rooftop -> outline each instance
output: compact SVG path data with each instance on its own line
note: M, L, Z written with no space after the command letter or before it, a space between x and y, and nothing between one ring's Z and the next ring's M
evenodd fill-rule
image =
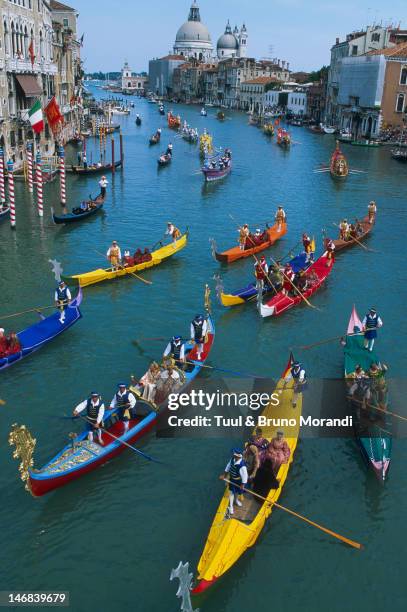
M274 77L262 76L263 77L259 77L249 80L245 81L243 84L264 85L274 82L276 82L279 80Z
M392 47L384 49L370 51L365 55L383 55L387 57L394 57L407 58L407 42L404 42Z
M170 54L159 59L164 60L176 60L185 61L185 57L181 55L174 54Z
M50 0L50 5L52 10L61 11L69 11L76 12L76 9L67 5L62 3L55 0Z

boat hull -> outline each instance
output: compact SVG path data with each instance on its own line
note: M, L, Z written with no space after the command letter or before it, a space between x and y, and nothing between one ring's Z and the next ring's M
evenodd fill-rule
M67 171L81 176L86 175L102 174L105 172L110 172L112 169L112 163L106 164L99 167L92 167L84 168L80 166L72 166L66 169ZM114 163L115 168L121 167L121 161L119 160Z
M80 214L69 213L65 215L55 215L53 212L53 219L54 223L59 224L74 223L90 217L96 214L102 210L103 206L104 198L98 198L93 202L101 202L92 209Z
M252 248L242 250L237 246L220 253L216 252L215 255L216 259L222 263L231 263L240 259L249 257L270 247L279 239L287 233L287 226L284 222L281 227L281 231L277 231L277 223L267 230L268 236L268 240Z
M232 163L230 162L229 166L223 170L216 170L204 168L202 168L203 175L204 173L205 182L214 182L222 179L228 175L231 172L232 168Z
M348 240L338 239L333 241L335 248L335 252L343 250L351 247L356 245L358 240L360 242L365 240L369 235L374 226L374 222L369 224L369 217L367 216L360 221L363 227L363 234L357 237L357 241L353 239Z

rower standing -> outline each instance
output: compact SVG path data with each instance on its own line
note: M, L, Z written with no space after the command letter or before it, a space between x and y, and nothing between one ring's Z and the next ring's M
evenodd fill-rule
M306 254L306 263L307 263L313 259L312 242L311 238L305 233L304 233L302 237L303 247L304 247L304 251Z
M100 445L103 445L102 432L100 428L105 412L105 407L101 396L96 392L92 392L89 398L77 405L73 412L73 416L77 416L86 409L86 417L87 422L88 438L89 442L93 442L94 434L96 431L98 439Z
M172 237L174 242L176 242L179 237L180 239L181 234L180 230L171 222L167 222L167 229L164 235L168 235Z
M119 418L123 423L124 427L123 434L127 432L129 428L129 422L131 418L131 413L134 409L136 405L136 399L134 395L127 388L126 384L122 382L118 384L118 390L115 394L110 404L110 409L118 409L119 414Z
M373 224L375 221L375 219L377 211L377 206L375 201L371 201L368 206L368 218L369 224Z
M327 264L328 266L333 264L332 263L334 258L335 245L333 240L328 237L327 237L325 241Z
M366 349L372 352L375 340L377 336L377 329L382 327L383 323L375 308L370 308L369 312L367 313L362 322L363 327L365 331L364 336L365 340L364 345Z
M67 307L70 300L72 299L70 290L69 289L63 280L60 280L57 288L55 291L55 295L54 297L57 309L61 312L59 320L62 325L65 320L65 310Z
M169 143L167 147L166 154L167 155L172 156L173 152L173 147L172 143Z
M306 388L306 373L300 362L296 361L292 365L289 373L286 380L293 380L294 384L294 391L292 403L294 409L297 405L298 395L302 393Z
M254 269L256 281L256 290L263 290L265 281L268 275L268 266L266 260L263 255L254 265Z
M277 231L280 232L282 228L283 223L285 223L286 219L286 214L282 206L278 206L278 208L275 215L275 219L277 223Z
M292 268L290 263L288 262L285 266L282 273L283 277L283 293L288 296L289 291L291 291L293 287L293 282L295 275L295 273Z
M181 336L173 336L166 348L163 355L165 357L169 356L177 362L185 362L185 345L183 341Z
M107 257L109 260L113 271L115 271L119 268L120 262L122 257L120 248L118 245L117 241L113 240L111 247L108 249L107 253Z
M249 236L250 232L248 224L244 224L243 226L239 228L239 246L240 250L244 251L246 247L246 243Z
M106 195L106 189L108 185L108 181L106 178L106 176L102 176L99 182L100 190L101 188L100 194L103 199L105 199Z
M224 474L220 475L221 480L227 479L231 482L228 483L229 491L229 515L234 515L234 510L233 506L234 502L240 507L242 506L242 501L244 489L248 481L248 473L246 465L243 459L243 452L239 449L233 449L233 455L225 468Z
M190 332L191 330L191 340L196 343L197 349L197 360L201 360L202 353L204 348L208 326L207 321L202 314L197 314L191 323Z

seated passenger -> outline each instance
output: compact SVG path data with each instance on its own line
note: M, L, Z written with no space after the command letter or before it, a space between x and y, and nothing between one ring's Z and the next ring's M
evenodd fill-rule
M157 383L160 376L161 370L159 365L154 361L150 366L148 370L143 376L140 381L143 387L143 393L142 395L143 399L154 402L155 398Z
M277 431L277 436L272 439L266 451L265 459L270 459L272 463L274 474L277 475L279 469L282 464L288 463L290 456L291 452L289 447L285 439L282 431Z
M138 248L134 254L133 258L134 262L135 266L136 265L142 262L142 253L140 248Z
M8 343L6 335L5 337L5 332L4 328L0 328L0 358L5 357L8 349Z
M22 347L19 339L16 333L12 331L9 335L8 338L8 343L7 354L10 355L15 354L20 352Z
M133 265L134 263L134 259L131 257L129 249L124 251L123 263L124 267L128 267Z
M145 248L142 257L142 261L145 262L151 261L152 257L152 256L148 248Z
M279 489L279 483L275 475L272 462L270 458L266 456L263 462L260 466L253 481L253 485L252 488L253 492L262 497L267 497L271 489Z
M251 482L255 478L260 465L259 451L257 447L254 443L251 437L247 443L246 443L244 452L243 453L243 459L246 465L248 473L248 478Z

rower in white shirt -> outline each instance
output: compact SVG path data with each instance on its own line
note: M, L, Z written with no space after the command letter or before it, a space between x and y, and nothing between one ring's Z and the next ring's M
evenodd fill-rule
M131 417L131 413L134 409L136 405L136 399L134 395L127 389L127 385L124 383L118 383L118 390L115 394L110 404L110 409L118 409L120 420L123 422L124 428L123 434L127 432L129 428L129 422Z
M96 392L92 392L90 397L78 404L73 411L73 416L77 416L82 412L86 410L86 416L89 441L93 442L94 438L94 432L97 433L98 440L100 445L103 445L102 432L100 428L101 423L102 423L105 411L105 407L101 396Z
M191 341L195 342L197 346L197 360L201 360L202 353L204 348L205 341L208 328L207 320L205 318L202 314L197 314L191 323L190 329L191 335Z

